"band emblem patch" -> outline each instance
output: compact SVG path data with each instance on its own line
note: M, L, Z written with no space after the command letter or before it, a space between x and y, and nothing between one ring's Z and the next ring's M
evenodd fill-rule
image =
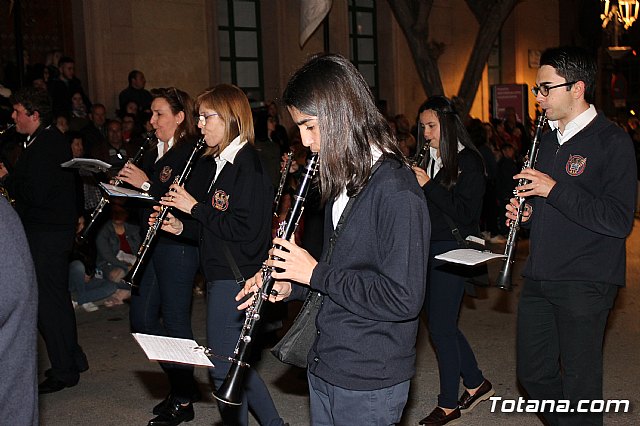
M221 190L216 190L212 198L212 206L217 209L221 211L226 211L229 206L229 195L225 191Z
M172 169L170 166L166 165L167 166L164 166L160 173L159 178L161 182L166 183L171 177L172 173Z
M583 173L586 167L587 158L583 157L579 155L570 155L565 168L567 173L571 176L578 176Z

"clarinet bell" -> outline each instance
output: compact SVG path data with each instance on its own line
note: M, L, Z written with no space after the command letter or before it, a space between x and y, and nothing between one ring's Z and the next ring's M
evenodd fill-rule
M511 266L507 260L505 260L504 264L499 273L496 279L496 287L502 290L507 291L511 291L512 287Z
M229 405L242 405L242 395L244 372L244 368L239 366L235 363L232 363L230 370L221 386L213 395L218 400Z

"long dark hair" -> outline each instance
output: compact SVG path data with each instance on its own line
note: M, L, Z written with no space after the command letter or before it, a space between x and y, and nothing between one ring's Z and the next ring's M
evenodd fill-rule
M396 144L387 121L376 107L372 94L366 81L353 64L343 57L335 54L320 54L313 57L294 73L283 92L283 102L289 107L294 107L305 114L317 117L321 138L321 148L319 156L319 176L323 202L336 197L346 188L348 197L357 196L369 180L372 163L371 147L379 149L388 157L393 157L404 163L404 159Z
M439 120L440 128L440 133L439 150L443 165L441 171L444 177L441 182L448 190L455 185L458 177L458 141L466 148L477 154L482 162L482 156L471 140L451 100L443 96L437 96L431 97L420 106L418 114L428 110L433 110Z

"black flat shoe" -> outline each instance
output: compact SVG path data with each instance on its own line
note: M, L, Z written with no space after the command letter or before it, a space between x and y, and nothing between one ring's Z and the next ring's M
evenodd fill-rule
M447 415L442 408L436 407L428 416L420 420L419 424L423 425L436 426L441 426L447 424L453 425L458 423L461 413L459 408L454 409L452 412Z
M45 394L57 392L65 388L76 386L77 382L73 384L69 384L59 380L53 377L49 376L43 382L38 385L38 394Z
M188 422L194 419L194 412L192 402L185 406L184 406L179 402L172 400L169 407L159 415L148 422L148 426L176 426L184 422Z
M164 399L153 408L152 413L156 415L159 415L169 408L171 406L173 395L174 394L170 392ZM198 389L195 389L190 398L191 403L199 402L203 396Z
M485 379L481 385L473 395L471 395L465 390L460 398L459 403L459 407L461 411L470 411L481 402L486 400L495 394L495 390L493 389L492 385L489 381Z

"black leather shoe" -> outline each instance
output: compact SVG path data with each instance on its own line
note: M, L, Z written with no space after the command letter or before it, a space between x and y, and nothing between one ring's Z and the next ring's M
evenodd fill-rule
M159 403L153 408L152 413L156 415L159 415L169 408L171 406L173 395L173 393L169 393L166 398ZM199 390L195 389L190 398L191 403L199 402L201 400L202 396Z
M78 352L74 355L76 366L78 370L79 373L86 372L89 368L89 366L87 358L85 353L80 348L79 352Z
M459 400L459 407L461 411L471 411L477 405L481 402L486 400L495 394L495 390L493 389L492 385L489 381L485 379L481 385L473 395L470 395L466 389Z
M458 424L458 419L462 416L459 408L454 409L452 412L447 415L442 408L436 407L428 416L420 420L419 424L433 426L439 426L447 424L451 425Z
M57 392L65 388L75 386L77 382L73 384L69 384L50 376L46 378L43 382L39 384L38 389L38 394L45 394Z
M192 402L185 406L184 406L179 402L172 400L170 406L162 413L148 422L148 426L175 426L180 424L183 422L188 422L194 419L194 412Z

